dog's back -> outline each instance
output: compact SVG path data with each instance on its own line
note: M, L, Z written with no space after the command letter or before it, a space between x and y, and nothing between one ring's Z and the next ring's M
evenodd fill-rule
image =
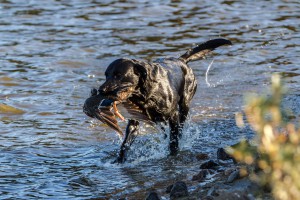
M169 58L164 58L156 60L153 64L154 68L157 68L161 70L160 67L167 71L168 77L160 78L157 77L155 80L164 80L168 79L170 87L172 87L174 91L176 91L178 95L177 99L176 97L177 104L181 105L184 104L188 106L194 95L196 91L197 87L196 79L194 75L193 71L187 64L188 62L203 59L205 56L216 48L223 45L231 45L232 43L228 40L219 38L219 39L210 40L195 47L189 50L178 58L171 57ZM155 71L160 71L156 69L151 73L156 74Z

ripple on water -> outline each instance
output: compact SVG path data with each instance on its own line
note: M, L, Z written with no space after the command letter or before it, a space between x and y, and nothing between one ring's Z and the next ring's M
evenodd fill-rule
M235 113L241 111L245 92L264 92L269 84L269 78L273 72L278 72L283 76L290 93L285 99L285 106L296 112L288 116L296 121L299 116L299 55L299 2L265 1L217 1L187 2L175 1L169 2L159 0L155 1L123 2L107 0L103 1L28 1L5 0L0 4L0 69L0 153L0 196L5 199L63 199L108 198L115 199L126 196L130 199L144 199L149 189L156 189L167 198L163 190L175 180L186 180L193 187L190 174L197 172L200 162L195 158L198 153L206 153L213 159L217 148L232 144L242 138L250 138L254 135L248 126L243 129L237 128L234 121ZM154 129L143 128L142 133L150 133L138 137L128 153L128 161L123 165L112 164L117 154L121 142L113 131L97 122L86 117L82 111L83 102L89 95L91 88L98 88L104 79L104 71L111 61L120 57L140 58L150 60L165 56L178 56L196 44L217 37L225 37L233 41L234 46L219 49L205 60L190 63L198 79L198 90L192 103L190 118L185 128L180 144L181 151L178 157L168 157L168 135ZM206 70L214 59L207 77ZM126 124L120 123L124 130Z

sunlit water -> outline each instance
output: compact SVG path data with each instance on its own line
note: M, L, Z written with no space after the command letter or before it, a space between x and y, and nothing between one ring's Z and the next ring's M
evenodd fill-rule
M0 103L19 109L1 113L0 138L0 199L117 199L122 196L131 199L144 199L148 190L155 189L161 191L176 180L187 180L191 186L191 174L196 173L201 162L194 159L197 153L208 153L213 159L217 148L232 144L243 138L250 138L254 135L249 128L240 129L235 126L234 113L242 110L245 93L252 92L262 93L268 88L271 74L275 72L281 73L289 90L286 104L295 112L295 116L299 118L300 86L299 82L300 44L300 3L296 1L282 1L278 0L266 1L161 1L116 1L76 0L70 1L56 0L40 1L2 0L0 4ZM128 162L123 165L111 164L121 143L116 134L107 127L86 117L82 111L82 106L92 87L98 87L103 81L105 67L116 58L126 57L150 60L166 56L178 56L196 44L216 37L222 37L232 40L234 46L218 48L215 54L202 61L190 63L198 77L198 90L192 103L190 116L181 141L181 154L175 158L168 157L168 140L163 133L151 128L143 128L143 133L149 133L138 138L128 156ZM206 69L214 59L206 78Z

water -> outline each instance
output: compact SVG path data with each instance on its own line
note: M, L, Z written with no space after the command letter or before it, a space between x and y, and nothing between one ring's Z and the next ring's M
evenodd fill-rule
M0 199L117 199L124 196L130 199L144 199L147 192L151 189L157 189L166 200L165 188L176 180L186 180L192 189L191 175L198 170L200 162L195 159L196 154L201 152L208 153L213 159L217 148L232 144L242 138L250 138L254 135L249 128L240 129L235 126L234 113L242 110L245 92L265 92L269 85L271 73L277 72L282 74L289 90L286 104L296 111L295 116L299 117L299 103L300 21L300 3L296 1L282 1L278 0L266 1L187 1L120 1L74 0L70 1L58 0L39 1L3 0L0 3L0 92L1 106L10 106L18 110L2 111L0 118ZM168 158L167 153L167 139L154 129L144 129L143 133L151 133L139 137L129 153L128 162L123 165L111 164L116 155L120 142L116 134L105 126L86 117L82 111L82 106L92 87L97 87L104 81L104 70L109 63L120 57L140 58L147 61L166 56L178 56L196 44L217 37L222 37L232 40L234 46L218 48L215 54L202 61L190 63L198 78L198 90L193 101L190 118L181 143L181 154L176 158ZM206 80L206 69L214 59Z

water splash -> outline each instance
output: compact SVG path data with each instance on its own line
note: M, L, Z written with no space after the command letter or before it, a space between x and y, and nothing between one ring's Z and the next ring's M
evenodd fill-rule
M168 147L169 143L169 139L168 134L164 133L166 132L160 131L162 132L153 132L149 134L139 136L136 140L132 145L130 150L128 153L128 161L132 163L132 164L136 164L147 161L160 159L168 156L169 152ZM167 133L168 129L166 129Z
M205 77L206 84L207 84L209 88L211 85L208 81L208 74L211 67L214 61L214 58L209 65L206 72Z

